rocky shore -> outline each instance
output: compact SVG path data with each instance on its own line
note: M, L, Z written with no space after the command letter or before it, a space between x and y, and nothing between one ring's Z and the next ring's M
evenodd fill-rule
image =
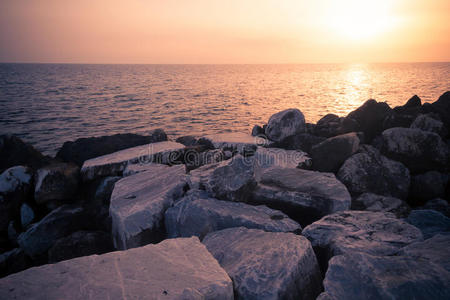
M345 117L328 114L314 124L307 123L300 109L290 109L276 113L263 126L255 125L251 133L230 133L202 136L185 136L171 142L161 128L143 136L127 134L81 139L65 143L54 158L45 156L31 146L10 135L0 136L0 283L0 299L350 299L450 299L450 92L446 92L434 103L423 103L417 95L401 106L392 108L386 103L369 100Z

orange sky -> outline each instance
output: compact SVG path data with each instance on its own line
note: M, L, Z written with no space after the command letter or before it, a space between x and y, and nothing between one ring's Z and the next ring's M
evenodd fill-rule
M137 0L0 0L0 62L57 62L80 63L300 63L450 61L450 0L380 0L376 1L350 0Z

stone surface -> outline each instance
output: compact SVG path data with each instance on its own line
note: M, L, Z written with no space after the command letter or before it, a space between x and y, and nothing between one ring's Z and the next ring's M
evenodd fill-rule
M20 219L22 227L23 228L25 228L34 221L35 217L35 214L33 210L28 204L24 203L21 205L20 212Z
M300 133L305 132L305 119L303 114L300 110L296 109L288 109L277 113L271 116L266 127L265 132L266 136L271 140L276 142L280 142L286 138Z
M341 129L341 118L338 116L334 114L327 114L318 121L314 129L314 133L319 136L322 136L327 138L335 136L340 134L342 130Z
M109 204L110 202L111 195L114 188L114 186L117 181L121 179L121 177L117 176L112 176L110 177L106 177L101 179L98 186L97 186L94 197L95 197L95 201L98 203L102 203Z
M355 153L359 149L360 141L356 133L349 133L347 134L339 135L328 139L316 145L311 148L311 156L313 160L313 169L323 172L337 172L345 160Z
M446 199L436 198L426 202L421 209L428 209L435 210L441 213L450 218L450 206Z
M409 223L420 229L424 237L425 238L429 238L439 233L445 233L450 234L450 219L441 213L433 210L413 210L405 220Z
M0 254L0 277L2 277L10 274L19 272L25 269L30 265L27 259L23 250L19 248L14 249L4 253Z
M51 160L49 157L43 156L40 152L30 145L24 142L20 139L12 135L7 134L5 135L0 135L0 172L8 168L19 165L30 166L28 167L36 168L40 167L46 164Z
M158 142L126 149L106 155L91 159L85 161L81 170L81 173L84 180L92 180L99 177L122 175L122 173L129 164L157 162L158 163L169 164L175 155L177 160L179 153L184 147L184 145L178 143L166 141L168 142Z
M125 149L156 142L168 141L165 132L161 129L156 129L149 132L148 136L143 136L135 134L117 134L108 136L85 138L81 138L74 141L65 142L62 147L55 156L67 162L73 162L80 166L87 160L119 151Z
M306 238L290 233L276 233L240 227L214 232L206 236L203 242L219 263L227 272L234 282L235 299L314 299L321 292L321 274L313 251L309 242Z
M234 133L229 133L215 134L209 135L202 137L206 140L211 142L215 149L220 149L226 151L236 152L240 154L253 153L258 145L262 145L266 144L266 140L263 138L251 136L250 134L238 132L232 132Z
M409 171L402 163L391 160L380 154L378 150L370 146L363 145L358 152L346 160L337 173L337 178L346 185L350 193L354 196L358 196L363 193L368 192L386 196L392 196L402 199L406 199L408 195L410 183L410 176Z
M290 150L299 150L304 151L308 153L310 153L313 146L322 142L327 138L324 137L316 136L309 133L301 133L291 136L287 137L277 144L278 147Z
M405 256L392 256L378 257L362 253L355 253L344 255L336 256L331 259L325 279L323 283L325 291L318 298L319 300L332 299L446 299L450 298L450 273L437 264L431 263L426 260L419 260Z
M308 224L320 218L325 215L338 211L349 209L351 204L351 198L345 186L337 180L334 174L290 168L279 168L273 167L262 172L257 188L253 191L251 202L255 204L263 204L282 211L303 225Z
M38 169L36 173L34 195L35 202L39 204L44 204L51 201L65 201L73 199L77 190L79 182L79 167L73 164L61 163L57 163Z
M5 299L153 299L220 299L229 300L233 299L233 289L231 279L197 238L169 239L156 245L150 245L134 249L84 257L29 269L25 271L0 279L0 298Z
M409 199L414 203L422 203L428 200L439 197L443 197L445 195L445 191L448 179L446 175L436 171L428 171L428 172L414 176L412 176L410 192Z
M413 122L410 127L414 129L420 129L420 130L432 132L438 134L443 137L445 137L448 133L443 122L439 120L439 117L433 117L433 114L422 114L417 117Z
M389 212L395 214L399 218L403 218L408 216L411 210L408 204L404 201L400 199L392 197L373 194L371 193L364 193L357 198L352 201L352 210L361 210L379 212Z
M251 135L254 136L258 136L264 134L265 134L265 130L260 126L258 125L254 125L253 129L252 127Z
M197 236L201 239L210 232L221 230L223 229L242 226L248 228L261 229L266 231L281 232L301 232L301 226L282 212L270 209L265 206L254 206L243 203L239 203L219 200L209 197L205 192L194 190L166 211L165 218L165 222L168 238L181 237Z
M116 182L111 196L110 207L110 214L112 218L112 230L115 247L120 250L137 247L153 242L158 242L165 236L163 219L166 209L172 205L175 199L182 196L186 182L184 170L184 166L175 166L171 167L164 165L154 164L151 170L126 177Z
M184 136L178 137L175 141L178 143L182 144L186 146L192 146L196 145L197 139L195 136L189 135L188 136Z
M410 169L412 173L419 173L431 170L439 170L446 169L448 166L450 156L448 147L443 141L440 136L434 133L410 128L393 128L383 131L382 136L381 152L389 158L402 162Z
M437 113L448 129L450 129L450 91L447 91L439 97L437 101L434 102L429 106L432 112Z
M209 150L201 152L193 151L186 151L184 155L184 161L187 171L191 171L204 165L216 163L223 161L226 157L224 151L220 149L215 149L213 150Z

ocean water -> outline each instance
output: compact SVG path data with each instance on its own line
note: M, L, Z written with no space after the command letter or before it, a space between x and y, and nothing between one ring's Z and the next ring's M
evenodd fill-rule
M450 89L450 63L407 63L401 64L380 64L358 65L333 64L299 65L82 65L60 64L0 64L0 134L9 133L15 134L47 154L54 155L65 141L86 137L126 133L145 133L154 128L164 128L171 138L183 135L197 135L235 131L250 131L254 124L264 124L273 113L288 108L299 108L305 115L307 122L315 122L328 112L344 116L370 98L386 102L392 106L401 105L416 93L425 102L433 102L443 93Z

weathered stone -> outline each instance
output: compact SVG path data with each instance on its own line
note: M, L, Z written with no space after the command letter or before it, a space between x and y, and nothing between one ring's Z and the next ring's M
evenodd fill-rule
M189 135L188 136L184 136L178 137L175 141L178 143L182 144L186 146L192 146L196 145L197 139L195 136Z
M317 299L321 300L330 299L447 299L450 297L450 289L448 283L450 280L450 273L440 266L423 259L418 260L407 256L389 256L379 257L361 253L353 253L333 257L330 261L328 270L325 279L323 283L325 292L320 295Z
M420 229L423 235L426 239L431 237L439 233L450 233L450 219L441 213L433 210L425 209L427 210L412 210L408 217L405 220L409 223Z
M106 155L125 149L147 144L152 143L167 141L167 137L165 133L162 129L156 129L149 132L148 136L143 136L135 134L117 134L108 136L85 138L81 138L74 141L65 142L62 147L58 152L56 156L66 162L73 162L80 166L87 160L97 157Z
M24 142L20 139L12 135L7 134L5 135L0 135L0 172L8 168L19 165L30 166L28 167L36 168L40 167L48 163L51 159L48 157L44 156L32 146Z
M436 171L428 171L428 172L414 176L412 176L410 192L409 199L414 203L422 203L428 200L439 197L443 197L445 193L445 189L447 184L447 176Z
M346 159L352 155L359 149L360 141L356 133L347 133L349 134L340 135L330 138L316 145L311 148L311 156L313 160L313 169L323 172L337 172Z
M352 210L361 210L377 212L389 212L395 214L399 218L403 218L408 216L411 210L408 204L404 201L400 199L392 197L373 194L371 193L364 193L357 198L352 201Z
M79 167L73 164L59 163L38 169L36 173L36 183L34 193L34 198L37 204L44 204L50 201L58 200L63 201L71 200L75 195L78 187L79 179Z
M20 217L22 228L25 228L34 221L35 217L35 214L33 210L28 204L24 203L21 205L20 212Z
M280 142L276 144L276 146L282 148L290 150L297 150L306 151L304 152L310 153L313 146L318 144L322 142L327 138L323 137L317 136L307 133L300 133L286 138Z
M25 269L30 265L27 259L23 250L19 248L14 249L4 253L0 254L0 277L2 277L10 274L19 272Z
M363 193L368 192L386 196L392 196L402 199L406 199L408 195L410 183L410 176L409 171L402 163L391 160L380 154L378 150L370 146L365 145L360 148L359 152L353 155L344 162L337 174L337 178L344 183L350 193L354 196L358 196Z
M233 299L233 290L232 283L229 277L203 245L195 237L166 240L158 244L128 250L77 258L55 264L51 264L29 269L25 271L0 279L0 299L155 299L222 299L229 300Z
M133 164L140 163L144 164L153 162L166 164L170 164L175 155L178 160L179 153L184 147L184 145L173 142L158 142L126 149L113 153L95 158L85 161L81 170L81 173L84 180L92 180L101 177L122 175L121 174L129 164Z
M441 213L450 218L450 206L446 199L436 198L431 200L430 200L425 203L422 208L418 208L421 209L429 209L437 211Z
M189 151L185 152L184 157L184 162L186 166L187 171L191 171L204 165L221 162L221 161L225 160L225 155L223 150L219 149L213 149L215 150L210 150L202 152L193 151Z
M112 218L112 230L115 247L120 250L137 247L153 242L158 242L165 236L163 219L166 209L172 205L175 199L181 197L186 183L184 168L182 165L170 167L165 165L154 164L151 170L126 177L116 182L111 196L110 207L110 214Z
M318 136L326 137L327 138L343 134L342 122L344 118L342 118L334 114L327 114L318 121L314 129L314 134Z
M274 168L267 169L262 173L257 188L253 191L251 202L255 204L262 204L274 209L281 210L303 226L309 224L325 215L338 211L349 209L351 204L351 197L344 185L335 178L334 174L326 173L290 168Z
M293 135L305 132L305 119L303 114L300 110L296 109L288 109L277 113L271 116L266 127L265 132L266 136L271 140L276 142L280 142L286 138Z
M210 197L204 192L194 190L166 211L165 218L165 222L168 238L181 237L197 236L201 239L210 232L229 228L242 226L248 228L261 229L266 231L281 232L301 232L301 226L282 212L270 209L265 206L254 206L243 203L239 203L219 200Z
M96 202L98 203L102 203L109 204L110 202L111 195L114 188L115 183L122 178L118 176L113 176L111 177L106 177L101 179L96 189L94 197Z
M277 233L239 227L215 232L208 234L203 241L207 248L219 262L233 280L236 299L314 299L321 292L321 276L316 258L309 242L306 238L290 233Z
M240 154L244 155L248 153L252 154L256 149L257 145L264 145L268 142L264 138L252 136L248 134L244 133L236 132L231 133L214 134L203 137L205 140L210 141L214 148L223 150L224 151L230 151L234 153L236 152Z
M448 166L450 154L447 146L440 136L434 133L410 128L392 128L384 131L382 134L381 152L389 158L402 162L410 169L412 173L418 173L430 170L437 170L446 169Z
M445 137L448 133L443 122L439 120L439 117L435 116L432 114L422 114L417 117L411 125L410 127L416 129L420 129L420 130L432 132L438 134L443 137Z

